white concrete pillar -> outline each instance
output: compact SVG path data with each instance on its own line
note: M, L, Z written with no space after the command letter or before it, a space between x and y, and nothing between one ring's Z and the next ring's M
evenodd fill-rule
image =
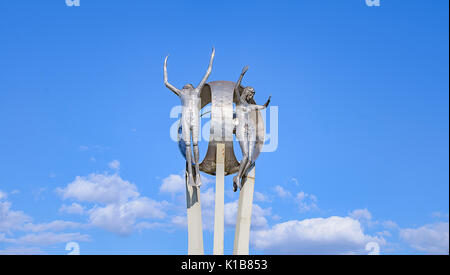
M215 199L215 204L214 227L214 232L213 255L224 255L224 186L225 176L224 172L225 150L225 144L221 143L218 143L216 153L216 176Z
M188 255L203 255L204 253L203 239L202 222L201 210L200 195L200 188L193 186L189 186L188 181L187 172L185 176L186 190L187 212L188 234Z
M255 167L253 167L247 175L247 179L243 187L240 191L237 216L235 235L234 244L233 255L248 255L249 253L250 230L252 210L252 206L254 190L255 178Z

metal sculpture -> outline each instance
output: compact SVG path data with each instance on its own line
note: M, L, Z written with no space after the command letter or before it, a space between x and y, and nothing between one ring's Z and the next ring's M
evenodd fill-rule
M260 111L268 106L270 99L263 105L257 105L254 99L254 90L251 86L241 87L242 78L249 68L244 68L237 83L229 81L216 81L205 83L210 75L215 52L214 48L207 72L196 89L190 84L185 85L181 91L167 82L167 56L164 62L164 82L166 86L181 98L182 106L181 122L178 130L179 136L178 144L181 152L186 160L186 192L188 227L188 254L203 254L203 240L200 197L200 171L216 177L214 231L213 254L223 254L224 226L224 180L226 175L238 174L233 179L234 192L239 186L240 192L233 254L248 254L251 215L255 175L255 162L261 151L264 141L264 123ZM200 123L200 110L211 103L211 110L210 137L207 151L203 160L199 163L198 139ZM236 158L233 147L234 133L239 141L243 158L239 164ZM194 149L194 163L191 154L191 138ZM234 113L233 103L236 107Z
M179 97L180 97L182 105L182 115L181 119L183 139L186 145L185 157L186 156L189 185L194 186L201 186L201 180L199 168L199 154L198 143L200 122L199 121L199 113L201 106L201 99L200 94L211 72L215 53L214 47L213 48L207 72L196 88L191 84L185 84L181 91L168 82L167 65L168 55L165 59L164 66L164 84ZM195 181L194 178L192 168L191 139L192 137L193 153L194 151Z
M264 105L252 104L253 99L255 92L253 87L249 86L243 88L242 93L238 90L242 89L241 84L243 77L248 70L248 66L243 68L243 69L238 81L235 86L234 90L239 99L239 103L236 106L236 135L242 151L242 158L237 175L233 179L233 190L236 191L238 187L242 189L243 179L253 166L256 158L254 155L256 139L256 126L250 115L256 110L263 110L270 104L271 95Z

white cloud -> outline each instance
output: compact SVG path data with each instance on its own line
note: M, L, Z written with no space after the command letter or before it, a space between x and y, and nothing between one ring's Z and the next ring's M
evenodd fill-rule
M165 193L176 194L185 192L186 188L185 180L183 175L176 174L172 174L162 180L162 183L159 189L160 193ZM214 182L211 179L201 174L202 188L205 189L209 183Z
M172 194L184 192L186 188L184 179L179 175L172 174L167 177L163 179L163 183L160 187L160 192L163 193L170 193Z
M108 164L111 169L115 170L119 170L120 168L120 162L118 160L114 160L112 161Z
M372 218L372 216L370 212L366 208L364 209L357 209L353 211L349 214L350 217L355 219L360 220L370 221Z
M40 188L35 188L32 192L35 200L43 200L45 199L44 194L47 190L47 188L45 187L38 187Z
M382 222L382 226L385 228L393 230L394 229L398 229L399 227L396 222L389 220L387 220Z
M59 212L63 213L72 214L77 214L81 215L84 214L85 211L83 206L77 203L73 203L70 205L66 205L64 204L60 207Z
M21 211L16 211L11 209L11 203L7 201L0 201L0 243L4 243L17 245L4 250L0 250L0 254L42 254L40 248L30 247L28 246L42 245L40 246L50 245L58 243L63 243L69 241L85 241L89 240L89 236L78 233L61 233L47 232L50 231L62 231L68 229L81 228L85 226L78 223L67 221L58 220L47 223L36 224L32 223L32 218ZM37 234L33 233L23 235L19 237L14 236L17 231L28 232L38 232Z
M278 184L276 187L275 185L275 191L280 198L285 199L292 199L298 204L300 212L304 212L316 210L318 209L317 201L317 197L313 194L309 194L303 191L298 192L294 197L291 192L287 190Z
M251 235L251 242L254 248L265 251L269 253L294 254L341 254L360 253L364 251L365 245L369 242L373 241L377 242L381 245L385 243L384 239L379 237L375 237L364 234L360 222L349 217L339 217L335 216L327 218L317 218L302 220L293 220L277 224L269 229L253 231Z
M5 233L0 233L0 242L4 242L8 240L7 239L5 235Z
M171 222L175 225L181 227L187 227L187 219L186 215L182 215L184 216L178 216L172 217Z
M424 252L430 254L449 254L449 222L440 222L442 223L429 224L422 226L418 228L409 228L400 230L400 238L407 243L413 248L421 252Z
M38 224L28 223L23 226L23 230L26 231L36 232L51 231L62 231L68 229L75 229L83 227L83 225L79 223L75 222L59 220L56 220L51 222Z
M273 220L277 221L281 219L281 216L280 216L276 214L275 214L271 216L272 220Z
M213 179L209 176L205 175L207 176L201 174L201 177L202 187L206 186L210 183L216 182L215 181L215 179Z
M82 202L105 203L103 204L127 202L127 200L136 198L140 195L137 191L137 187L129 182L124 180L117 174L112 175L104 174L91 174L87 177L83 177L77 176L75 180L64 188L58 188L57 192L61 194L64 199L75 199Z
M40 245L44 246L47 245L51 245L59 243L64 243L72 241L78 241L82 242L86 241L90 241L89 235L82 234L78 233L61 233L45 232L34 234L28 234L21 237L8 242L12 243L24 245Z
M203 228L206 230L213 230L214 226L214 217L215 199L215 195L214 188L209 188L201 192L200 198L202 210L202 218ZM185 214L185 204L184 206L184 216Z
M1 232L10 233L14 230L21 229L26 222L31 222L32 218L20 211L17 211L11 210L11 203L7 201L0 201L0 234Z
M375 233L379 236L391 237L392 236L391 232L387 231L388 230L385 230Z
M110 147L101 145L90 145L88 146L84 145L80 145L79 148L80 151L84 152L89 150L90 151L103 152L110 149Z
M136 220L148 218L156 218L160 219L165 217L165 212L161 209L165 207L165 203L161 203L145 197L141 197L125 203L115 204L109 204L104 207L95 207L89 211L89 220L92 225L102 228L121 235L125 235L129 234L133 231Z
M202 207L210 208L214 208L215 202L215 193L213 188L209 188L202 192L201 195L201 201Z
M140 230L140 231L145 229L149 229L162 228L167 226L167 224L156 222L141 222L137 224L136 223L135 228L136 230Z
M39 255L46 254L38 247L9 247L3 250L0 250L0 255Z
M234 225L235 225L237 216L238 201L233 201L235 202L230 202L225 204L224 207L224 219L225 225L230 226L230 227ZM253 217L253 212L252 215Z
M264 228L268 227L268 223L266 217L271 215L271 208L263 209L258 204L253 204L252 210L251 225L251 229L257 229ZM238 200L224 204L224 219L225 225L230 227L234 227L236 223L238 207Z
M264 194L257 191L255 191L254 194L254 201L257 202L268 202L269 200L269 198Z
M202 226L204 230L213 230L214 226L214 219L215 195L214 188L206 188L208 189L201 188L200 201L201 205L202 221ZM178 210L179 210L177 215L171 218L171 223L177 227L187 227L186 204L184 196L180 196L181 200L178 200Z
M302 212L310 211L318 209L317 202L317 198L315 195L304 193L306 192L300 191L302 192L297 193L296 197L296 201L299 206L299 211Z
M0 200L3 200L7 198L7 195L4 191L3 193L0 189Z
M447 219L449 218L449 214L448 213L444 213L437 211L434 212L430 215L434 218Z
M214 221L215 195L214 188L209 188L202 190L201 195L202 217L203 229L211 231L214 227ZM271 215L271 209L269 208L265 209L256 204L253 204L252 213L251 224L252 228L260 229L268 227L268 222L266 217ZM236 218L238 205L238 200L231 202L225 203L224 208L224 222L226 227L234 228L236 222ZM184 214L179 214L171 218L171 224L172 224L178 227L186 227L187 225L186 210L185 205L183 200L182 213Z
M291 193L282 187L278 185L276 187L275 185L275 190L279 197L283 198L290 197L291 195Z
M121 235L125 235L129 234L134 230L139 219L160 219L166 216L164 209L167 205L167 201L159 202L146 197L140 196L135 185L123 179L117 174L110 175L106 174L91 174L87 177L78 177L64 188L57 189L64 199L75 199L81 202L88 202L95 203L95 206L88 209L78 204L72 204L72 207L62 207L62 211L82 211L88 214L90 224Z
M318 200L316 196L312 194L309 194L303 191L298 192L294 197L291 192L282 187L278 185L276 186L275 187L275 191L280 198L285 199L293 199L297 204L299 208L298 208L301 213L304 212L310 211L317 210L319 209L317 203Z

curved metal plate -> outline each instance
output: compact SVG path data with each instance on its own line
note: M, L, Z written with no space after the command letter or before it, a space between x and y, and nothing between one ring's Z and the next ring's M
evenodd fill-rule
M233 112L233 103L238 104L239 102L237 97L234 93L234 87L235 83L230 81L215 81L205 84L201 92L201 108L212 102L211 110L210 139L206 155L200 165L201 171L211 175L215 175L216 167L216 143L225 143L225 175L229 175L238 172L239 168L239 164L234 153L233 142L233 131L234 127ZM254 160L258 157L264 143L264 136L265 132L263 119L259 111L255 111L251 116L256 126L256 147L254 151ZM179 149L185 158L185 143L179 134ZM181 124L178 132L181 132ZM254 100L252 103L255 104Z

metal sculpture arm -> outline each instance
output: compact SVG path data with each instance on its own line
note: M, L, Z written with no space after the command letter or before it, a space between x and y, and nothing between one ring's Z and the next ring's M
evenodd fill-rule
M201 90L206 82L212 70L212 66L215 54L215 50L213 46L212 51L212 52L209 64L207 71L205 75L199 84L196 89L200 91L202 91Z
M164 82L165 86L173 92L178 96L180 96L181 92L181 91L168 82L167 65L167 61L169 56L168 55L165 59L164 64Z
M269 96L269 97L265 104L263 105L259 105L253 104L255 105L250 105L251 108L255 110L262 110L268 107L269 104L271 99L271 96Z
M248 64L247 66L244 67L238 80L236 83L236 84L234 88L235 93L237 94L238 98L240 98L240 95L239 88L241 85L241 84L243 77L248 70L249 68Z

